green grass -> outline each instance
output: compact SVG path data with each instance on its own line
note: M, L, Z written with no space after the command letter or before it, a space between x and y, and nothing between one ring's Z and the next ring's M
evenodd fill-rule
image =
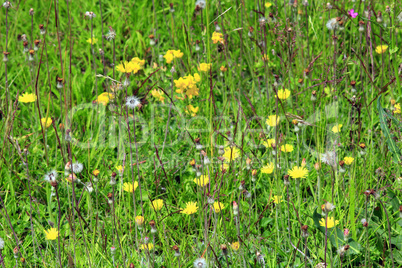
M205 9L196 11L194 1L174 1L172 14L167 1L131 1L102 1L102 16L98 1L65 2L26 0L0 12L0 47L11 53L0 69L0 198L0 236L5 242L1 251L4 267L130 267L131 262L137 267L192 267L197 258L204 257L209 267L314 267L326 261L328 267L398 267L402 265L401 162L400 65L402 61L398 47L401 43L398 3L337 1L328 10L326 1L309 1L308 7L275 1L269 8L261 1L226 1L208 0ZM127 75L128 86L115 86L126 81L126 75L116 69L117 65L135 57L146 62L138 72ZM68 161L83 163L74 185L65 179L72 171L65 168ZM23 50L22 34L26 34L29 49L34 39L42 40L32 59ZM329 30L326 26L329 19L341 17L344 29ZM135 109L126 108L126 97L136 95L143 104ZM169 63L163 58L168 50L179 50L184 54ZM212 38L216 21L225 41L214 45ZM191 215L181 213L187 202L197 202L197 212ZM17 100L24 93L35 93L38 99L30 104ZM56 188L43 178L52 170L58 173ZM300 179L290 171L296 166L307 168L308 174ZM60 232L58 238L48 241L45 234L52 226ZM323 154L336 151L334 164L323 162ZM178 79L193 76L181 95ZM339 222L332 229L321 225L327 216ZM113 94L105 106L96 101L102 93ZM139 183L133 194L124 190L123 183ZM266 121L272 114L281 118L276 126L269 126ZM200 187L193 181L202 174L210 183ZM217 214L213 208L213 201L220 201L225 207ZM328 201L336 207L326 214L321 207ZM290 96L283 100L278 98L282 89L290 90ZM110 26L117 33L114 40L106 39ZM41 126L41 117L53 119L49 127ZM205 72L199 69L200 63L211 63L211 69ZM157 210L151 203L158 199L163 200L163 207ZM342 167L340 163L346 157L354 157L353 162ZM377 13L367 17L364 11L368 6ZM346 245L350 247L342 257L337 250ZM379 45L388 45L384 53L375 52ZM294 146L290 153L280 149L286 144ZM136 215L145 219L141 228L136 223ZM151 233L150 220L156 221L156 233ZM354 8L358 18L349 18L348 11ZM84 15L87 10L97 14L92 20ZM262 167L270 164L273 170L263 174ZM274 147L263 146L268 139L274 139ZM56 77L64 78L62 86L57 88ZM40 35L39 24L44 24L46 35ZM364 32L359 32L359 20L364 22ZM308 226L308 237L303 234L302 225ZM180 256L175 256L174 245L179 246ZM239 212L237 216L232 202L237 202ZM343 233L347 227L351 234L345 239ZM91 47L91 31L97 40ZM149 243L153 244L151 251L143 247ZM281 202L274 202L274 196L281 196ZM339 133L332 129L342 123ZM156 44L150 45L152 33ZM368 226L363 226L361 219L366 219ZM190 104L196 109L188 113ZM125 168L120 175L118 165ZM116 184L110 183L115 174ZM356 80L355 90L350 84ZM195 91L189 99L189 90Z

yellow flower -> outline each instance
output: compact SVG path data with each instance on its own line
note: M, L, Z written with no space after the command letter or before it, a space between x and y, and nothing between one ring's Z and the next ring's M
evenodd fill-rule
M151 92L152 96L159 101L163 103L165 98L163 95L163 92L161 90L157 89L154 88Z
M133 63L136 63L140 65L141 67L145 65L145 60L142 60L137 57L135 57L131 59L132 64Z
M194 107L194 106L190 104L191 105L186 106L186 108L185 112L188 114L189 114L194 117L194 115L195 117L199 109L199 107Z
M266 8L268 8L272 6L272 3L268 2L266 2L265 5Z
M193 181L198 185L202 187L206 186L209 182L209 177L206 175L202 175L198 178L195 178Z
M270 163L266 165L261 168L261 173L267 174L271 174L273 172L274 168L274 163Z
M197 73L195 73L194 76L195 83L196 81L197 83L201 81L201 78L199 74Z
M164 204L162 199L157 199L153 201L152 202L152 207L157 211L161 209L162 209L162 208Z
M184 54L179 50L173 50L173 54L175 58L182 58L182 57Z
M168 53L163 56L165 58L166 62L166 63L170 64L173 60L174 59L174 55L172 53Z
M52 124L52 119L50 118L41 118L41 125L45 128L47 128L51 126Z
M95 176L97 176L100 172L100 171L96 169L91 173Z
M290 95L291 94L289 90L287 89L280 89L279 91L278 89L277 95L278 93L278 98L282 100L286 100Z
M187 206L183 209L182 209L181 213L184 214L190 215L196 213L198 209L197 204L197 202L187 202L186 205Z
M298 167L296 166L289 170L288 171L289 176L295 179L300 178L306 178L308 174L308 170L307 169L303 167Z
M99 40L97 38L90 38L85 42L91 43L89 44L94 44Z
M135 62L131 62L133 61L129 62L126 66L126 72L129 73L134 73L134 74L138 73L139 70L141 70L141 65L139 63Z
M267 148L272 148L272 145L276 144L275 143L275 139L267 139L267 140L262 142L263 145Z
M227 68L225 66L221 66L220 69L222 72L226 72L227 70Z
M278 124L280 119L279 116L274 115L270 115L266 121L266 124L272 127L274 127Z
M386 45L380 45L376 47L375 51L379 54L383 54L388 48L388 46Z
M223 156L227 161L234 160L240 156L240 150L238 148L234 147L227 147L224 149L224 153Z
M235 251L237 251L238 250L240 246L239 242L234 242L231 244L231 248Z
M50 228L50 229L46 231L46 230L44 231L46 236L46 240L53 240L57 239L57 238L59 235L59 233L57 229L55 228Z
M123 73L129 73L129 72L126 68L126 67L128 64L128 63L126 60L123 64L123 62L119 62L121 63L117 65L116 70Z
M332 129L332 132L335 133L339 133L341 131L341 127L344 125L341 124L337 124L339 125L335 125Z
M139 226L141 226L144 222L144 217L142 216L136 216L135 219L136 224Z
M293 146L289 144L286 144L281 146L281 151L284 152L292 152L294 148L293 147Z
M269 61L269 55L265 54L262 56L262 60L265 61Z
M214 44L219 43L217 42L223 43L222 33L217 32L213 32L212 39L212 40Z
M353 163L354 159L353 157L344 157L344 161L346 165L351 165Z
M100 103L104 105L105 107L109 102L109 100L114 98L114 95L110 93L106 92L105 92L101 94L97 97L97 103Z
M394 105L394 114L401 114L401 107L399 103L398 103Z
M18 101L24 103L28 103L35 102L37 100L37 96L35 94L31 94L25 93L21 96L19 96Z
M69 174L68 177L65 178L66 181L72 183L72 182L76 182L77 178L75 174L73 173L74 174Z
M229 166L227 163L221 163L223 164L219 164L220 169L223 170L223 169L228 170Z
M217 213L219 213L221 210L225 208L223 203L215 201L213 204L214 211Z
M123 190L127 192L131 192L131 193L135 191L138 186L138 182L136 180L134 183L134 187L133 184L130 182L125 182L123 185Z
M200 63L200 67L199 65L198 70L201 71L206 72L210 70L211 66L210 62L209 64L207 63Z
M273 200L275 204L279 204L282 200L282 196L278 196L276 195L272 197Z
M141 244L140 249L143 250L147 249L148 250L152 250L154 246L152 243L147 243L149 244Z
M332 228L338 224L339 222L339 221L334 219L334 217L328 217L327 220L327 228ZM321 226L325 227L325 218L321 218L320 223L319 221L320 225Z
M116 168L119 172L123 172L124 169L122 165L118 165L120 166L116 166Z

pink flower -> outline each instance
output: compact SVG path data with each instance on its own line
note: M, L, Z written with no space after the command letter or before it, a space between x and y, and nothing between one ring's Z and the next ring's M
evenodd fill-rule
M348 11L348 16L349 14L352 18L356 18L358 15L358 13L353 11L355 10L353 9L352 9Z
M345 228L347 229L344 229L344 236L346 239L349 235L349 229Z

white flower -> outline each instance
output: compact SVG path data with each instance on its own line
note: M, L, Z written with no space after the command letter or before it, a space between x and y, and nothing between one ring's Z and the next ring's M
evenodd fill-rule
M56 179L58 175L56 170L53 170L51 171L46 174L45 173L44 180L47 182L56 181Z
M141 103L138 97L134 96L129 96L131 97L127 97L126 102L127 103L125 103L128 108L133 109L134 109L140 105Z
M5 244L4 240L0 237L0 250L2 250L3 249Z
M80 162L76 162L72 164L72 171L77 174L81 172L82 172L83 168L83 164L79 163Z
M322 162L335 168L337 165L337 156L335 151L327 151L326 153L322 154L321 155L321 162Z
M194 263L194 267L197 268L202 268L207 267L207 264L205 259L203 258L199 258L195 260Z
M195 4L195 6L199 6L202 10L203 9L206 7L206 0L198 0Z
M331 19L326 23L326 27L330 30L333 30L338 28L338 23L336 19L337 18L333 18Z

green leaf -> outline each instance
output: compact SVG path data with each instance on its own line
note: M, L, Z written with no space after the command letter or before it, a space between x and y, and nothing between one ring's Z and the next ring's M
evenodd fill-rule
M377 100L377 108L379 115L380 126L385 136L388 147L391 152L393 156L393 159L396 164L399 162L400 153L400 149L396 146L395 142L392 137L392 134L391 134L386 122L387 112L382 108L381 103L380 101L382 96L380 95L378 99Z

